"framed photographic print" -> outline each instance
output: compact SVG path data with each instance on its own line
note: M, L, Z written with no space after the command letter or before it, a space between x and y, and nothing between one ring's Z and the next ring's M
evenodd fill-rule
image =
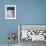
M16 5L5 5L5 19L16 19Z

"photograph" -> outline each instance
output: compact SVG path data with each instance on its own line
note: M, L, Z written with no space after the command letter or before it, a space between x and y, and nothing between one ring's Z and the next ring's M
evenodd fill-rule
M16 19L16 5L5 5L5 19Z

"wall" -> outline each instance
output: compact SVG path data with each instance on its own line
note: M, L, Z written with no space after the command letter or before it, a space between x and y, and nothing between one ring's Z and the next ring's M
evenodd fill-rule
M13 31L14 32L15 31L17 35L18 30L17 29L17 24L46 24L46 0L0 0L0 45L2 43L3 44L7 44L8 42L7 35L8 37L9 32ZM6 20L4 19L5 13L5 4L16 4L16 9L17 7L16 11L16 15L17 19L15 20ZM17 39L16 42L17 44Z
M22 24L46 24L46 0L18 0L16 1L17 3L17 19L18 17L17 22L17 23Z
M16 0L0 0L0 44L7 44L9 42L8 38L8 34L11 32L16 32L17 35L17 20L6 20L5 17L5 5L11 4L15 5L14 4L16 5ZM17 43L17 38L15 42Z

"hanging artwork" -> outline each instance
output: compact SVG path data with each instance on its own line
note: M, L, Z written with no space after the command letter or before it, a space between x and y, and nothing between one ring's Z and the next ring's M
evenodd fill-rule
M16 19L16 5L5 5L5 19Z

